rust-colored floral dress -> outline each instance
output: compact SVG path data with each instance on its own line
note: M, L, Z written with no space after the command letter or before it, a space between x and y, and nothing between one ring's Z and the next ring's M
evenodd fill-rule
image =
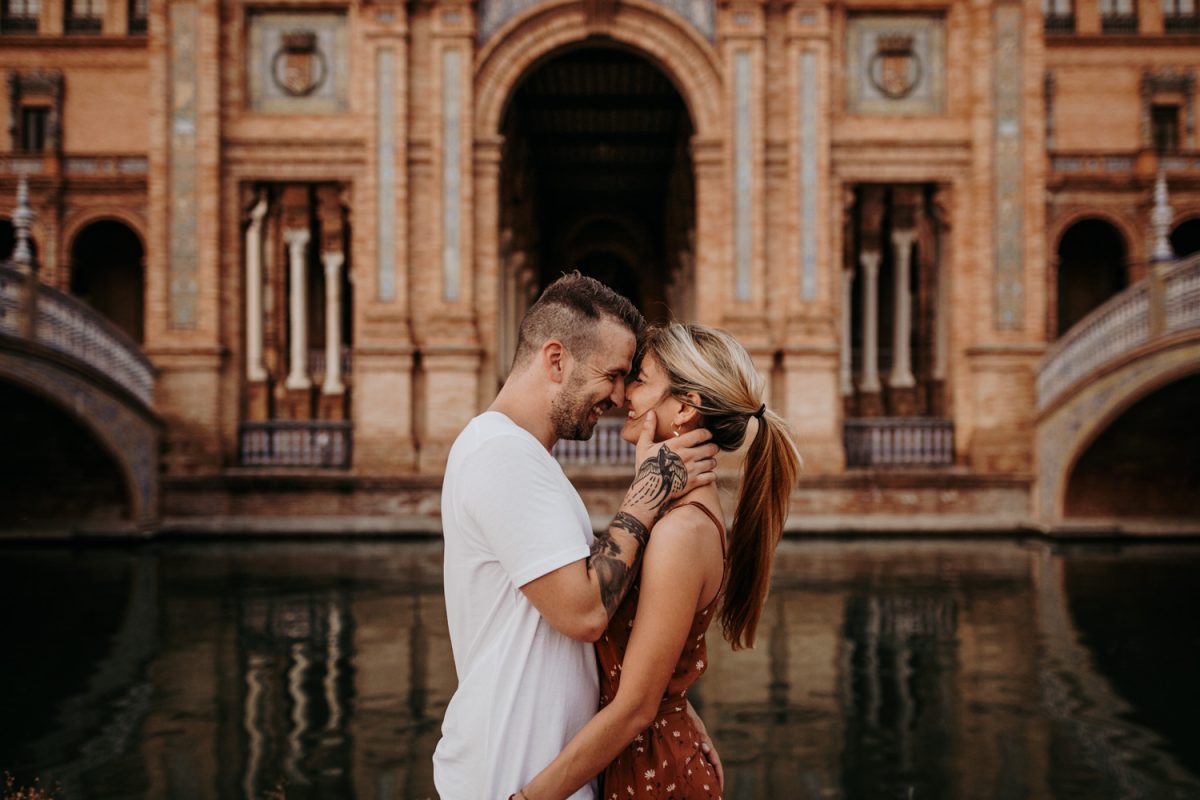
M655 723L635 739L609 766L602 777L603 800L693 800L697 798L719 800L721 793L717 776L700 749L700 737L686 712L687 690L708 667L705 634L723 592L727 566L726 561L720 590L708 604L695 615L685 645L666 688ZM611 620L606 632L596 644L600 678L600 705L607 705L615 697L620 684L621 666L634 624L640 590L640 579L631 588ZM718 528L724 550L725 527L707 507L695 501L676 506L694 505L706 513Z

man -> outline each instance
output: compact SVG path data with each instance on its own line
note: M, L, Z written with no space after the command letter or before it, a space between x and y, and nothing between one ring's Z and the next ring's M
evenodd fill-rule
M633 581L649 531L664 505L688 487L713 482L716 449L701 429L658 446L652 444L653 419L647 419L638 445L636 478L607 531L593 537L588 511L550 452L558 439L588 439L604 411L624 404L624 390L643 320L631 303L593 279L572 272L549 286L523 319L511 374L488 411L471 421L451 448L443 484L442 509L445 544L444 584L450 635L459 685L448 706L434 760L434 782L442 800L483 800L508 797L546 766L597 710L598 686L592 642L598 639ZM594 786L585 786L571 800L593 800Z

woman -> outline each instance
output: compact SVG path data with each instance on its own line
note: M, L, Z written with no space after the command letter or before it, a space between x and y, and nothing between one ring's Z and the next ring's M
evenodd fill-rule
M639 371L627 388L628 417L621 436L635 443L645 414L655 411L658 441L703 425L723 452L738 450L752 431L727 548L720 497L715 484L697 488L675 501L657 522L645 550L639 583L631 589L596 646L600 672L601 709L554 761L515 796L520 800L565 798L603 770L603 798L719 798L721 781L699 749L703 727L686 701L687 689L707 667L705 632L723 595L719 614L724 635L735 649L752 646L768 588L773 554L780 537L801 461L786 423L764 406L762 381L747 353L729 333L703 326L671 324L649 331Z

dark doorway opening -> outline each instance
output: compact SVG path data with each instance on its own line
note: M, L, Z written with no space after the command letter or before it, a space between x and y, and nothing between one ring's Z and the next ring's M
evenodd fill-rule
M1128 285L1127 248L1123 237L1110 223L1097 219L1087 219L1072 225L1061 238L1058 249L1057 298L1057 336L1061 337L1074 325Z
M689 319L693 316L691 289L695 219L694 180L689 144L694 130L684 101L668 76L646 58L627 50L607 47L583 47L560 52L532 69L514 91L501 126L504 140L500 204L500 234L502 263L500 363L506 368L512 357L516 327L527 306L544 287L566 270L575 269L595 277L631 299L650 320Z
M144 340L144 249L136 233L121 222L107 220L90 224L76 236L71 248L71 292L83 299L103 314L140 345Z

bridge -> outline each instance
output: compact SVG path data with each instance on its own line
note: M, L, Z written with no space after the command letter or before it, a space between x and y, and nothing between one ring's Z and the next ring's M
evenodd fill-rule
M5 409L5 426L20 426L21 420L12 397L34 396L88 432L114 466L124 495L122 517L135 528L149 529L159 515L159 467L162 424L154 409L155 369L137 344L87 303L40 282L32 271L11 262L0 265L0 388L16 392L7 396L13 407ZM73 486L61 486L60 501L72 493ZM5 436L17 442L19 432L10 429ZM63 481L72 480L71 472L66 472Z
M1036 381L1037 424L1036 431L1037 477L1035 505L1042 522L1053 525L1074 519L1114 517L1171 520L1194 526L1200 519L1200 455L1196 451L1200 378L1200 258L1199 254L1181 261L1153 266L1148 277L1118 294L1079 322L1047 352L1040 366Z

